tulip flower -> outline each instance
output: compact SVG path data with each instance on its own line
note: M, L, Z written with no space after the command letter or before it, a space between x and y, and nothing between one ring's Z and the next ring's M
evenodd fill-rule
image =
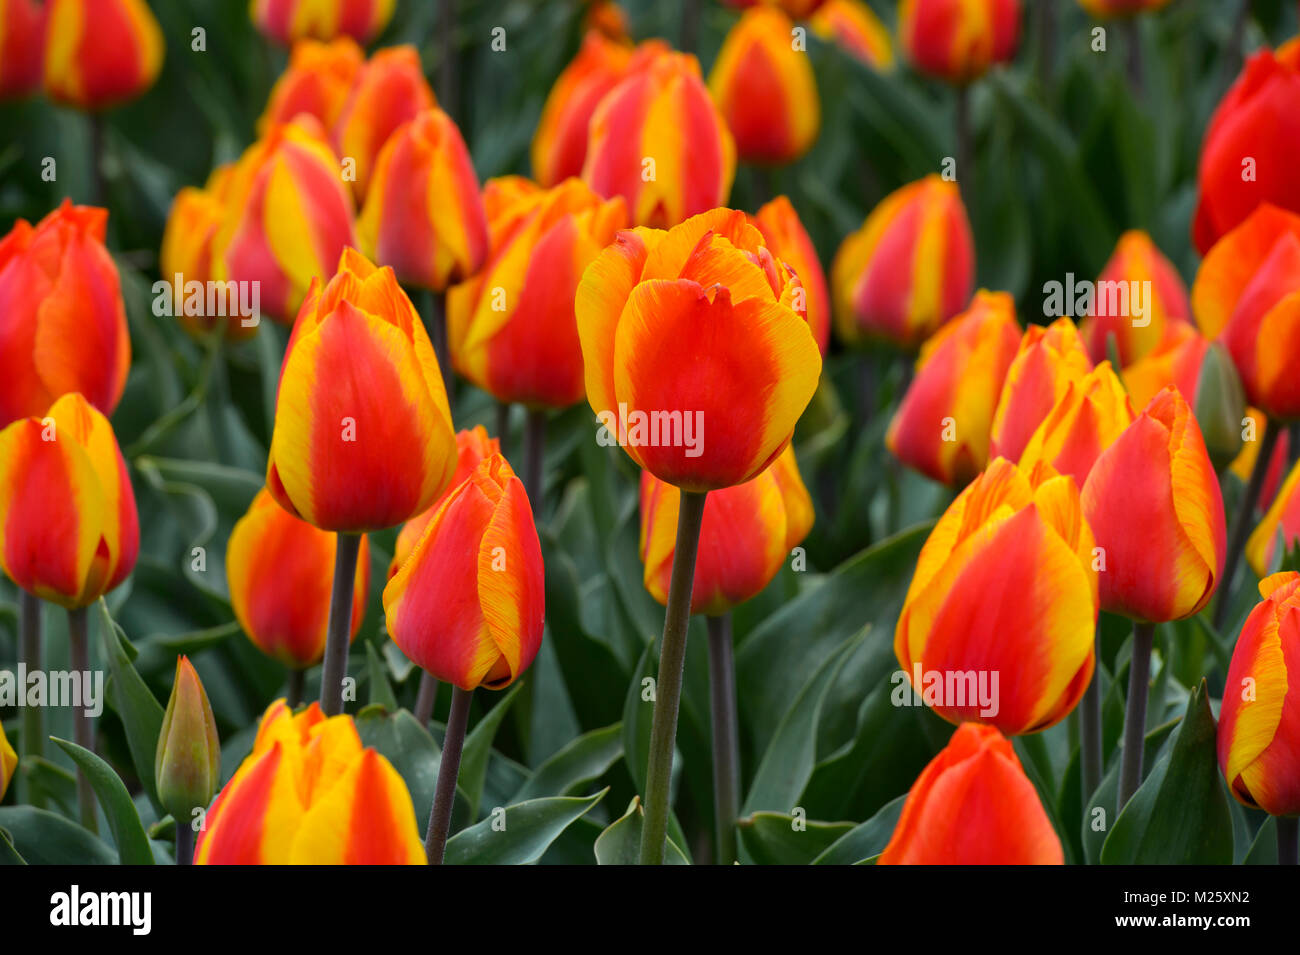
M1255 467L1259 461L1262 442L1259 436L1266 433L1267 417L1257 409L1247 407L1243 420L1243 438L1241 451L1228 468L1244 485L1250 481ZM1257 502L1258 507L1268 509L1275 498L1290 460L1289 431L1278 429L1270 459L1265 466L1265 472Z
M334 132L336 151L346 166L350 160L354 164L349 171L356 173L351 179L354 194L359 204L365 198L377 156L392 133L405 123L436 106L436 99L424 76L418 52L413 46L406 45L382 49L374 54L359 72L350 95L339 116Z
M260 311L281 322L292 322L314 277L326 274L345 248L354 244L352 199L340 178L339 164L324 137L323 129L313 118L301 114L290 123L273 126L266 136L248 148L235 165L223 190L230 213L212 241L212 280L257 283Z
M315 703L294 716L283 699L275 701L263 715L252 750L213 803L196 843L195 864L278 865L284 864L417 865L425 863L411 797L401 776L377 750L363 747L351 716L326 717Z
M982 75L993 65L1009 62L1015 55L1019 42L1021 23L1020 0L903 0L899 8L900 44L908 58L919 71L956 84L964 84Z
M1295 817L1300 814L1300 731L1296 718L1297 688L1300 684L1300 634L1295 625L1295 613L1300 603L1300 574L1289 572L1268 576L1258 584L1262 600L1250 613L1237 640L1226 678L1217 736L1218 761L1232 795L1243 805L1277 816L1279 846L1283 863L1295 864Z
M989 448L990 457L1003 457L1013 461L1019 461L1030 439L1053 408L1058 404L1072 384L1079 382L1088 374L1092 365L1073 321L1066 316L1045 327L1031 324L1025 331L1016 356L1007 371L993 420Z
M860 61L875 70L884 72L893 70L895 59L890 32L868 5L860 0L828 0L813 13L808 24L814 34L829 42L833 42Z
M364 53L354 40L345 35L329 42L303 40L294 44L287 68L272 87L266 108L258 122L258 133L263 136L274 124L291 122L300 112L313 115L327 131L334 126L348 98L365 61Z
M709 90L733 136L738 156L746 161L779 164L793 162L805 154L816 140L820 126L820 105L814 73L805 49L795 49L792 21L777 8L759 6L746 11L727 34L709 77Z
M595 32L610 39L624 41L628 40L628 20L626 12L615 0L588 0L587 7L583 17L583 26L585 34Z
M734 141L701 78L697 60L689 54L663 52L623 80L602 98L591 118L582 178L602 197L623 196L634 224L667 229L726 202L734 178L736 157Z
M826 0L722 0L726 5L739 9L747 9L765 5L782 10L792 19L805 19L822 7Z
M1273 573L1283 556L1291 551L1300 535L1300 496L1296 494L1300 481L1300 461L1290 471L1263 518L1251 534L1245 546L1245 555L1249 564L1259 578L1263 579Z
M803 289L808 322L823 358L829 347L831 315L830 297L825 275L816 249L789 199L782 194L760 208L750 222L762 233L765 246L796 274Z
M1203 255L1265 203L1293 212L1300 212L1300 182L1294 174L1294 157L1300 146L1300 114L1293 108L1300 96L1300 41L1294 40L1275 52L1265 49L1250 57L1243 71L1215 109L1202 143L1199 167L1199 200L1193 224L1193 240Z
M884 340L911 351L966 306L973 290L975 254L970 224L956 184L933 174L890 193L868 216L862 228L844 239L832 265L831 280L837 331L846 344L867 340Z
M1032 474L999 457L960 494L936 524L922 551L897 624L894 647L901 667L924 702L949 721L971 720L988 723L1011 735L1033 733L1058 723L1075 707L1089 683L1094 669L1094 635L1098 609L1098 575L1094 568L1093 535L1083 518L1078 489L1071 478L1041 468ZM954 682L954 675L975 672L979 679Z
M40 87L43 69L44 41L46 6L37 0L0 0L0 100L26 97Z
M206 809L219 786L221 771L221 750L214 717L203 685L189 660L183 655L178 658L173 687L164 716L155 756L155 780L159 801L175 820L177 864L188 865L192 861L193 833L191 817L195 809Z
M1172 323L1189 323L1191 314L1187 292L1179 274L1144 232L1132 230L1122 236L1096 283L1097 292L1092 313L1082 322L1081 333L1093 362L1099 362L1108 357L1108 340L1114 335L1121 365L1125 367L1148 354L1161 344ZM1115 289L1117 294L1109 294L1106 289Z
M131 348L117 267L104 245L107 210L73 205L67 200L33 227L21 218L0 242L0 367L6 384L0 391L0 427L23 417L43 414L59 395L78 390L98 409L110 415L121 398L130 364Z
M1012 298L1008 293L979 291L966 312L944 326L923 345L915 375L885 435L887 448L901 461L940 483L961 487L970 481L988 464L988 450L993 417L1008 369L1017 353L1021 338Z
M1019 461L1022 468L1030 470L1041 461L1049 465L1057 473L1070 475L1081 488L1098 456L1115 441L1134 420L1134 409L1121 383L1108 362L1102 362L1078 382L1072 383L1031 437Z
M1168 4L1169 0L1079 0L1080 6L1091 15L1098 18L1108 18L1133 15L1144 12L1153 12L1160 9Z
M147 3L142 0L50 0L46 5L47 28L44 56L44 86L46 94L53 100L79 109L97 111L137 97L153 85L161 69L164 47L162 32Z
M250 14L257 30L286 47L305 37L327 42L345 35L362 44L368 43L384 30L393 14L396 0L252 0Z
M993 727L962 723L947 746L925 768L909 792L890 841L877 861L881 865L1060 865L1065 862L1061 843L1032 782L1028 779L1010 742Z
M17 753L7 739L2 725L0 725L0 801L3 799L18 763Z

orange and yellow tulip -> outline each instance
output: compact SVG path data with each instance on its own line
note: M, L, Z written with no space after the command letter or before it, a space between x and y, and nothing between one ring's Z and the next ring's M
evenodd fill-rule
M777 8L761 6L748 9L726 35L709 77L709 90L732 134L739 157L747 161L781 164L792 162L805 154L816 140L820 127L820 103L814 74L807 52L794 46L792 21Z
M215 720L208 697L196 671L186 656L181 655L177 661L173 686L164 715L155 753L155 783L159 801L165 810L173 815L176 825L188 825L194 808L207 808L220 784L221 772L221 751Z
M637 229L624 232L590 264L578 287L576 309L588 400L601 423L601 443L620 444L637 464L661 480L688 491L707 491L746 482L766 469L788 444L795 424L815 392L821 369L821 356L804 315L796 309L800 280L764 247L762 235L741 212L718 208L667 231Z
M1253 438L1249 440L1243 439L1243 445L1239 454L1232 462L1229 469L1244 484L1249 483L1254 468L1258 459L1261 441L1267 421L1266 416L1257 409L1247 407L1245 415L1251 422ZM1290 445L1289 429L1284 429L1279 432L1258 499L1258 506L1267 509L1271 504L1280 487L1290 459Z
M813 504L800 476L792 447L788 447L769 468L750 481L709 494L705 501L691 597L691 614L721 615L761 592L774 578L792 549L802 542L814 522ZM642 471L640 491L640 550L646 588L659 604L667 604L676 543L680 490Z
M1208 603L1223 574L1226 545L1222 494L1199 428L1187 400L1171 385L1158 393L1120 436L1096 458L1082 490L1083 509L1104 557L1100 586L1102 608L1149 624L1180 619L1196 614Z
M1063 865L1063 847L1032 782L1028 779L1010 742L992 727L966 723L958 727L948 745L928 764L911 788L892 836L877 863L881 865Z
M1007 372L994 416L990 440L990 457L1002 457L1018 462L1031 437L1073 383L1079 382L1088 374L1092 365L1073 321L1061 317L1048 326L1031 325L1025 330L1017 354Z
M446 488L456 468L456 444L446 392L428 334L390 267L377 268L351 248L345 249L334 277L324 284L314 280L292 331L282 366L266 482L272 497L291 513L326 531L360 532L394 526L424 511Z
M47 23L44 57L44 86L46 94L55 101L81 109L98 110L135 98L153 85L161 68L164 52L163 34L145 0L49 0L46 11Z
M483 459L465 482L449 494L429 522L410 556L388 583L382 596L389 634L407 657L438 679L469 691L479 686L498 690L512 683L531 664L540 647L544 621L544 572L540 546L526 490L503 457L495 453Z
M584 398L583 360L574 310L575 292L585 269L627 223L623 199L603 200L580 180L570 179L551 189L526 192L493 204L491 252L483 268L469 280L450 289L447 298L448 339L454 368L503 403L519 402L533 408L565 408Z
M861 0L828 0L813 13L809 21L809 26L814 34L827 41L833 42L867 66L882 72L892 70L895 64L895 56L889 30L869 6Z
M1236 644L1226 678L1217 734L1218 762L1233 796L1245 806L1261 809L1275 816L1300 816L1300 631L1294 626L1300 601L1300 574L1289 572L1271 575L1258 584L1263 599L1248 616Z
M9 742L4 732L3 725L0 725L0 800L3 799L18 763L17 753Z
M1021 338L1012 297L1006 292L978 291L969 309L936 332L922 347L915 375L886 433L886 446L901 462L946 485L960 487L969 482L986 466L994 414L1008 369L1017 353Z
M0 99L21 98L35 92L41 85L43 68L45 21L47 6L36 0L0 0Z
M924 702L950 722L968 720L988 723L1011 735L1037 732L1061 721L1080 700L1093 674L1095 625L1098 613L1098 574L1094 568L1093 535L1082 514L1079 491L1071 478L1039 468L1032 474L999 457L960 494L936 524L922 550L897 626L894 647L901 667Z
M913 65L921 72L955 83L965 83L977 78L994 65L1009 62L1015 55L1019 42L1021 26L1021 8L1019 0L902 0L899 9L900 45Z
M357 230L361 250L380 264L392 266L400 281L405 285L444 291L450 283L475 273L483 264L488 248L488 228L477 177L459 130L445 113L433 107L395 129L378 155Z
M1133 404L1137 407L1145 407L1156 394L1168 385L1174 385L1190 403L1195 403L1199 374L1211 342L1200 334L1189 321L1173 325L1156 348L1122 369L1121 378Z
M13 422L0 433L0 563L11 580L26 592L69 609L85 607L122 583L134 568L139 546L139 527L135 499L126 466L109 421L75 391L58 399L43 417L29 417Z
M326 130L333 128L350 94L365 61L364 53L354 40L344 36L329 42L303 40L294 44L287 69L277 80L272 88L266 108L258 122L258 134L265 134L273 124L289 122L300 113L312 114Z
M1055 473L1070 475L1081 488L1098 456L1116 440L1134 420L1134 409L1121 382L1107 362L1102 362L1080 380L1071 384L1028 441L1018 463L1029 472L1040 462L1048 464Z
M864 340L882 340L913 350L966 306L973 290L975 253L970 224L957 185L935 174L898 189L879 203L866 219L862 228L844 239L832 264L831 281L837 332L849 345Z
M824 358L829 346L831 315L830 296L824 271L816 249L791 202L782 194L760 208L751 221L762 234L766 247L792 270L799 279L804 293L808 322Z
M363 746L351 716L325 717L315 702L295 716L282 698L271 704L263 715L252 751L219 794L196 841L194 864L278 865L283 864L424 865L427 860L417 827L414 806L404 781L390 763L374 749Z
M112 414L124 390L131 357L131 347L117 266L104 245L108 211L99 208L76 206L67 200L33 227L21 218L0 242L0 374L5 384L0 390L0 427L23 417L42 415L59 396L76 390L104 414Z
M327 42L345 35L362 44L368 43L384 30L393 14L396 0L250 0L250 15L255 26L266 36L286 46L305 37Z
M582 178L602 197L623 196L634 224L667 229L726 202L734 179L736 160L735 143L701 78L698 62L692 55L663 51L611 89L601 100L591 118Z
M1296 493L1300 485L1300 461L1290 471L1259 524L1247 540L1244 551L1247 560L1258 577L1263 578L1269 576L1282 556L1294 548L1296 540L1300 537L1300 496Z
M1122 236L1096 282L1097 293L1092 314L1084 319L1080 331L1094 362L1108 358L1108 339L1114 335L1121 366L1125 367L1155 350L1175 323L1185 324L1190 321L1191 312L1186 288L1179 274L1144 232L1133 229ZM1111 283L1120 283L1123 288L1119 295L1104 294L1103 290L1116 286ZM1138 315L1133 293L1145 299L1141 304L1142 316Z

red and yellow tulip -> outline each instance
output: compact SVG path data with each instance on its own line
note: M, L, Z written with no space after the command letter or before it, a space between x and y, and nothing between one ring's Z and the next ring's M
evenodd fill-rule
M18 756L4 733L3 725L0 725L0 800L2 800L14 775L14 771L18 764Z
M1021 8L1019 0L903 0L898 8L900 44L914 67L920 71L954 83L964 83L979 77L994 65L1009 62L1015 55L1019 42L1021 26Z
M108 419L76 392L61 396L42 418L33 416L13 422L0 433L0 562L6 574L23 590L69 609L87 606L123 582L135 565L139 544L139 527L134 495L125 463Z
M1250 419L1253 437L1249 440L1244 439L1241 451L1228 468L1244 485L1249 482L1259 455L1261 441L1267 421L1266 416L1257 409L1247 408L1245 417ZM1289 429L1282 429L1278 436L1259 495L1258 506L1268 509L1278 492L1290 458L1290 446Z
M895 58L890 32L870 7L861 0L828 0L810 17L809 26L814 34L829 42L833 42L866 65L878 71L893 70Z
M1300 535L1300 496L1296 493L1300 485L1300 461L1291 470L1260 522L1247 540L1244 551L1247 560L1258 577L1263 578L1267 577L1285 552L1291 551Z
M325 718L316 702L294 716L282 698L271 705L264 714L251 752L215 800L195 844L195 864L279 865L284 864L424 865L427 861L417 826L413 803L404 781L390 763L374 749L363 747L353 720L348 714Z
M393 14L396 0L250 0L250 15L258 30L268 37L286 46L306 37L326 42L345 35L362 44L368 43L384 30Z
M312 114L326 130L333 128L351 92L365 61L364 51L347 35L328 42L305 40L294 43L287 68L272 87L266 108L258 122L258 134L265 134L273 124L289 122L300 113Z
M868 216L862 228L844 239L832 265L831 282L837 331L846 344L867 340L884 340L912 350L966 306L973 290L975 253L970 224L956 183L932 175L890 193Z
M39 89L42 79L47 6L37 0L0 0L0 100L25 97Z
M1081 488L1099 455L1115 441L1134 420L1134 409L1121 383L1108 362L1102 362L1077 382L1072 382L1027 443L1019 461L1022 468L1030 472L1040 462L1047 463L1055 473L1070 475Z
M959 487L969 482L988 462L989 441L994 414L1008 369L1017 353L1021 338L1012 297L1005 292L978 291L969 309L936 332L922 347L914 378L890 424L885 445L900 461L941 483Z
M446 497L405 562L387 584L383 596L388 632L409 659L438 679L469 691L481 686L496 690L511 684L531 664L540 647L544 621L544 573L540 545L526 491L504 458L495 453L483 459L467 480Z
M1170 0L1079 0L1079 4L1085 11L1098 18L1107 18L1133 15L1144 12L1152 12L1160 9L1168 4Z
M1028 779L1010 742L992 727L966 723L959 726L948 745L928 764L911 788L893 834L877 863L883 865L1060 865L1065 862L1061 843L1032 782Z
M705 500L691 599L691 614L720 615L760 593L774 578L792 549L802 542L814 522L813 504L800 476L792 447L788 446L769 468L750 481L711 493ZM642 471L640 493L640 549L646 588L660 604L667 605L675 547L681 491Z
M1016 356L1007 372L993 421L990 442L990 457L1002 457L1018 462L1030 439L1053 408L1058 404L1072 384L1081 381L1093 367L1073 321L1064 317L1047 326L1031 325L1025 330Z
M181 655L177 661L173 687L164 715L155 753L155 783L159 801L165 810L173 815L176 825L189 825L194 808L207 808L220 784L221 772L221 749L214 716L205 690L196 671L186 656Z
M51 99L80 109L99 110L135 98L153 85L161 68L164 52L162 32L147 3L142 0L50 0L46 5L47 24L44 57L44 89Z
M131 357L130 341L116 264L104 245L108 211L99 208L76 206L67 200L33 227L21 218L0 242L0 374L5 384L0 390L0 427L23 417L42 415L59 396L76 390L103 413L112 414L124 390Z
M792 270L799 279L803 290L808 321L821 353L824 357L829 346L831 315L830 296L824 271L816 249L791 202L782 194L760 208L751 221L762 234L766 247Z
M1190 321L1191 312L1187 291L1178 273L1144 231L1132 230L1123 235L1097 280L1093 314L1083 320L1081 333L1093 361L1099 362L1108 357L1108 339L1114 335L1121 366L1125 367L1149 354L1159 346L1175 323L1185 324ZM1142 316L1138 317L1132 302L1131 289L1145 297ZM1116 296L1102 293L1113 283L1122 283L1126 293ZM1129 303L1128 311L1123 310L1123 302Z

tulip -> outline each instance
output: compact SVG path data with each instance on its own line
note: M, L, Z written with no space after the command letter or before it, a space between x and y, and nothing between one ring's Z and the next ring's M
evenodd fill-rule
M1250 58L1239 78L1216 107L1202 144L1199 167L1199 201L1193 225L1193 239L1203 255L1261 206L1269 203L1293 212L1300 212L1300 183L1294 173L1294 157L1300 146L1300 114L1293 106L1300 98L1300 41L1293 40L1275 53L1265 48Z
M44 85L46 94L55 101L80 109L97 111L137 97L153 85L162 66L164 44L161 30L145 0L50 0L46 5L47 26L44 56Z
M1300 497L1295 493L1300 482L1300 461L1291 470L1277 495L1261 521L1249 537L1245 546L1245 557L1258 577L1265 578L1273 571L1284 556L1290 553L1296 540L1300 535Z
M881 865L1063 865L1063 848L1032 782L1028 779L1010 742L993 727L962 723L947 746L925 768L909 792L890 841L877 861Z
M1098 18L1129 16L1139 13L1156 11L1168 4L1169 0L1079 0L1080 6L1091 15Z
M221 765L220 744L209 700L197 673L183 654L178 659L173 687L164 716L155 756L155 779L159 802L175 819L177 864L188 865L192 860L193 844L190 818L194 810L207 808L219 786Z
M823 358L828 350L831 318L830 298L825 275L816 249L789 199L782 194L761 207L750 222L762 233L765 246L792 270L800 281L804 294L808 322Z
M46 6L36 0L0 0L0 100L25 97L37 90L42 82Z
M1031 437L1073 384L1082 380L1093 366L1072 320L1064 316L1046 327L1031 324L1025 331L1017 354L1007 371L992 423L989 456L1019 461Z
M1099 362L1108 357L1108 340L1114 335L1121 366L1126 366L1150 353L1162 342L1168 329L1175 323L1189 323L1191 312L1186 289L1179 274L1144 232L1132 230L1122 236L1096 283L1097 292L1092 314L1083 321L1081 333L1093 362ZM1103 290L1114 287L1119 293L1113 296Z
M353 192L359 204L365 198L377 156L392 133L405 123L436 106L436 99L424 76L418 52L412 45L384 48L375 53L359 72L351 93L339 116L334 132L336 151L346 164L351 160Z
M697 59L687 54L664 52L627 77L603 97L591 117L582 177L601 197L623 196L634 224L665 229L726 203L734 177L736 160L734 140L701 79Z
M747 9L759 6L768 6L783 10L791 19L805 19L820 9L827 0L722 0L729 6L739 9Z
M309 285L335 261L345 248L354 244L353 209L350 195L340 179L338 163L315 119L301 114L290 123L274 126L264 138L250 146L236 163L224 188L227 206L231 210L212 242L212 280L257 283L260 311L289 324L301 306Z
M809 21L809 26L814 34L829 42L833 42L867 66L882 72L893 70L895 59L890 32L868 5L860 0L829 0L818 8Z
M960 494L937 523L923 548L896 629L894 651L915 692L945 720L986 722L1011 735L1036 732L1058 723L1075 707L1089 683L1094 669L1094 635L1098 609L1098 576L1094 567L1092 531L1083 519L1078 490L1071 478L1042 469L1032 474L998 458ZM946 692L957 672L975 671L985 683L983 697L967 681Z
M975 254L970 224L956 184L932 175L890 193L868 216L862 228L843 241L832 265L831 282L837 329L844 342L852 344L867 339L884 340L911 351L965 307L973 291Z
M330 41L345 35L362 44L368 43L384 30L393 14L396 0L251 0L250 15L259 32L283 45L288 46L303 38Z
M0 725L0 801L3 799L18 763L17 753L7 739L2 725Z
M334 126L364 65L364 53L354 40L345 35L328 42L303 40L294 44L287 69L277 80L271 90L266 109L258 122L258 133L263 136L274 124L291 122L300 112L313 115L326 130Z
M1228 469L1244 484L1250 482L1254 469L1259 461L1262 442L1259 435L1265 435L1267 428L1267 417L1257 409L1247 407L1242 422L1242 449ZM1276 429L1277 433L1271 456L1265 467L1265 471L1257 501L1259 507L1268 508L1275 498L1290 460L1289 430Z
M820 105L814 73L806 51L794 47L792 21L774 7L755 7L746 11L727 34L709 77L709 90L734 138L739 157L747 161L780 164L792 162L804 155L816 140L820 126Z
M252 750L213 803L196 843L195 864L278 865L282 864L419 865L425 863L411 798L402 777L378 751L363 746L351 716L326 717L315 703L294 716L283 699L275 701L263 715Z
M1015 55L1019 41L1022 14L1018 0L904 0L899 7L900 44L911 62L921 72L958 84L964 84L982 75L993 65L1009 62Z
M610 39L624 41L628 40L628 21L627 14L615 0L589 0L583 19L583 28L586 33L595 32Z
M1030 470L1041 461L1049 465L1057 473L1070 475L1081 488L1099 455L1125 431L1134 419L1133 407L1121 383L1108 362L1102 362L1077 383L1072 383L1029 440L1019 462L1022 468Z

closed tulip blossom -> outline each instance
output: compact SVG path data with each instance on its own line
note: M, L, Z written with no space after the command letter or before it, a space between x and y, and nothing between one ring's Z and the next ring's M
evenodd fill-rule
M1030 439L1070 387L1087 376L1093 366L1073 321L1062 317L1048 326L1030 325L1025 330L1017 353L1006 374L993 421L990 442L990 457L1002 457L1018 462Z
M266 108L258 122L259 133L264 134L273 124L289 122L300 113L312 114L327 131L333 127L345 105L365 61L364 53L354 40L345 36L329 42L303 40L293 45L288 66L272 87Z
M898 459L936 481L953 486L965 486L988 462L988 450L993 417L1007 371L1017 353L1021 338L1012 298L1008 293L979 291L968 310L940 329L922 348L915 375L888 429L885 444Z
M0 100L25 97L39 89L42 80L46 5L38 0L0 0Z
M947 746L929 763L912 786L891 839L878 860L879 865L1060 865L1065 862L1062 845L1032 782L1028 779L1010 742L993 727L965 723L960 725Z
M107 210L74 205L67 200L34 227L20 218L0 243L0 367L5 383L0 392L0 427L19 418L43 415L58 396L77 391L104 414L112 414L124 390L132 353L117 267L105 246Z
M183 655L178 658L173 687L162 722L155 754L155 783L159 801L175 820L177 865L189 865L192 860L193 837L192 818L196 809L206 809L220 785L221 767L221 750L214 717L206 692L192 663Z
M933 175L900 188L880 202L867 218L862 228L843 240L832 265L831 282L837 332L846 343L883 340L912 351L966 306L973 290L975 253L970 224L956 184Z
M54 101L85 110L100 110L135 98L152 86L161 68L164 52L163 34L147 3L142 0L48 0L45 11L46 21L44 61L44 90Z
M823 39L834 43L867 66L882 72L892 70L896 61L890 31L868 5L860 0L828 0L813 13L808 23L812 32Z
M898 11L900 45L913 65L921 72L955 83L964 83L979 77L994 65L1008 62L1014 57L1019 43L1021 24L1021 8L1019 0L902 0Z
M327 42L346 35L361 44L368 43L382 32L391 19L397 0L250 0L250 15L256 27L266 36L285 46L305 38Z
M1080 6L1094 17L1105 18L1128 16L1144 12L1152 12L1160 9L1168 4L1170 0L1079 0Z
M782 195L768 202L758 210L752 221L762 234L766 247L798 276L804 293L808 322L823 357L829 348L831 317L831 302L826 277L815 246L788 197Z
M1159 346L1174 323L1190 323L1191 312L1187 291L1179 274L1144 232L1133 230L1124 234L1097 280L1092 314L1084 320L1081 331L1092 360L1099 362L1108 357L1108 341L1114 336L1121 366L1126 366L1150 353Z
M264 712L252 750L214 801L195 845L195 865L421 865L425 863L412 801L404 781L386 758L372 748L364 747L351 716L326 717L315 703L296 715L279 699Z
M1029 440L1018 463L1029 471L1040 462L1047 463L1056 473L1069 474L1081 488L1099 455L1115 441L1133 421L1134 410L1122 384L1108 362L1102 362L1077 383L1072 383Z

